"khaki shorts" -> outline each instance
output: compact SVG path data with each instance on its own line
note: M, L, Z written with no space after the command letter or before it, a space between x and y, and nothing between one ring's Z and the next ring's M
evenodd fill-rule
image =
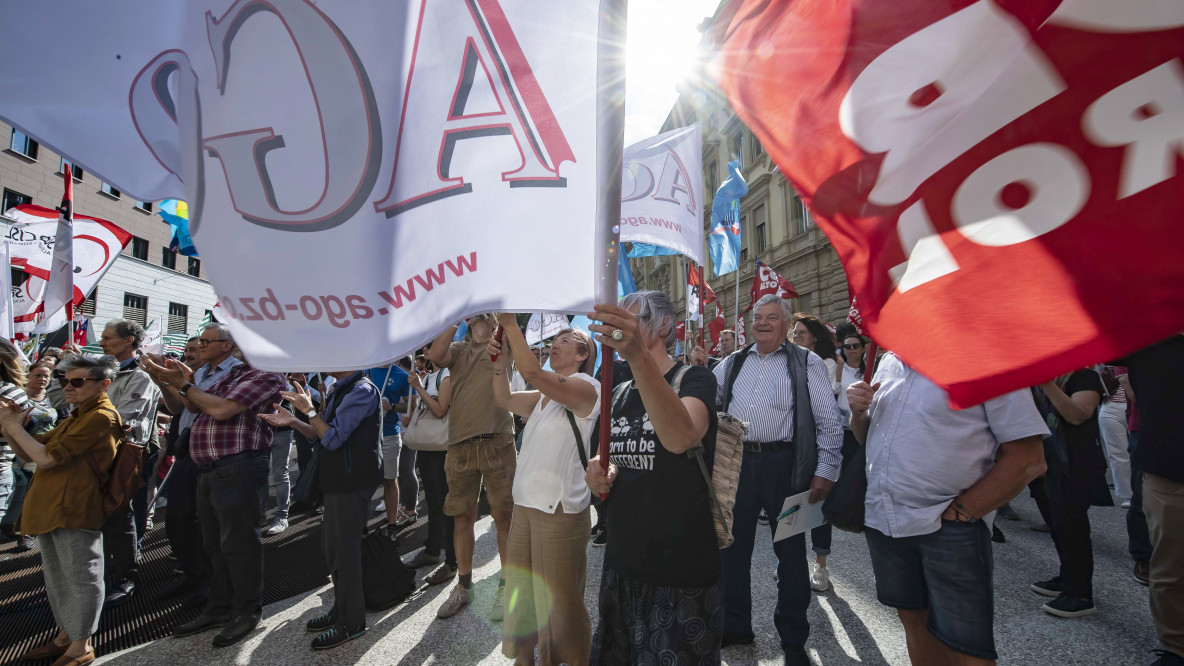
M491 509L510 511L513 506L512 489L517 460L513 434L497 434L491 439L474 441L469 439L448 446L445 462L445 470L449 489L444 504L444 513L449 516L463 515L477 505L483 480L485 485Z

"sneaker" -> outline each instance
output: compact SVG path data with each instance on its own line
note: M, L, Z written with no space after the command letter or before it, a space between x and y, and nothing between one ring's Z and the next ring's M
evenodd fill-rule
M1135 560L1134 564L1133 575L1135 580L1145 586L1149 585L1149 560Z
M1092 599L1074 597L1063 594L1043 605L1043 609L1053 615L1064 618L1075 618L1095 614L1096 610Z
M311 644L312 649L317 650L323 650L332 648L359 637L366 633L366 629L363 625L360 629L344 631L336 628L331 628L314 638Z
M35 544L34 536L26 535L20 535L16 549L18 551L28 551L33 549Z
M323 632L333 627L336 623L336 619L331 611L317 616L309 620L306 625L306 631L315 633Z
M1150 665L1152 666L1184 666L1184 657L1172 652L1166 650L1159 649L1151 651L1160 657Z
M136 587L135 582L128 579L124 579L117 582L109 588L103 604L103 608L112 608L117 607L127 602L135 592Z
M760 509L757 520L759 524L764 525L769 525L769 519L764 509Z
M420 551L411 560L406 563L406 566L415 569L421 568L426 566L439 564L440 560L439 554L429 554L425 549Z
M152 513L149 513L146 520L144 531L145 535L152 530L154 525L154 519Z
M277 519L263 532L267 536L274 536L282 533L288 529L289 525L288 521L285 519Z
M1016 521L1020 520L1020 517L1016 511L1011 507L1009 503L1006 503L997 509L997 513L999 516L1009 520Z
M1059 577L1055 577L1050 580L1031 584L1030 589L1040 595L1051 597L1058 597L1062 595L1064 591L1064 587L1062 582Z
M403 507L400 507L398 511L398 517L395 526L400 529L413 524L418 520L418 516L417 512L413 511L411 513L407 513Z
M444 604L438 609L437 616L440 620L451 617L458 613L465 606L472 602L472 590L457 584L452 590Z
M605 526L602 524L597 524L592 527L590 535L591 538L594 538L605 531Z
M457 574L457 568L450 566L446 563L442 563L424 578L424 582L430 585L437 585L445 583L453 579Z
M374 510L377 512L384 512L386 507L385 502L384 500L381 500Z
M1120 504L1120 508L1125 509L1130 509L1131 507L1131 500L1129 499L1123 499Z
M604 547L607 542L607 530L603 530L598 534L595 537L592 541L592 545L595 547Z
M504 580L498 585L489 618L493 622L501 622L504 618Z
M816 562L811 570L810 581L811 589L817 592L825 592L830 586L829 574L825 565Z

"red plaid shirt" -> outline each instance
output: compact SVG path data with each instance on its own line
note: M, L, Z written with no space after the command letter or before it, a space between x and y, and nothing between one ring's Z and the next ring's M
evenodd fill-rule
M232 369L205 392L211 395L232 400L246 405L247 409L223 421L218 421L205 413L199 414L193 424L190 435L190 456L196 464L206 464L243 451L265 449L270 447L275 429L257 415L271 412L273 403L280 403L280 391L286 389L286 383L282 374L253 369L241 364Z

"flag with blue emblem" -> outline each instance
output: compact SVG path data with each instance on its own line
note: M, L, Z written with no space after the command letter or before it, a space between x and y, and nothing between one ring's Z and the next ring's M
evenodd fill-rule
M709 240L709 251L716 277L737 270L741 245L740 213L739 200L748 194L748 186L744 180L739 161L731 161L728 165L730 175L717 190L713 202Z

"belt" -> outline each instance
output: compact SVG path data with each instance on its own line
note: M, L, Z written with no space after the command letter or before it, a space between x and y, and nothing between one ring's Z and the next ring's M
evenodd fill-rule
M746 442L741 443L744 451L757 452L769 452L782 450L792 448L793 441L755 442Z
M485 434L478 435L464 439L462 442L474 442L491 441L495 439L501 435L498 433L487 433Z
M269 449L260 449L256 450L249 450L226 456L209 463L195 465L199 473L208 472L220 467L236 462L251 456L258 456L266 453L270 455Z

